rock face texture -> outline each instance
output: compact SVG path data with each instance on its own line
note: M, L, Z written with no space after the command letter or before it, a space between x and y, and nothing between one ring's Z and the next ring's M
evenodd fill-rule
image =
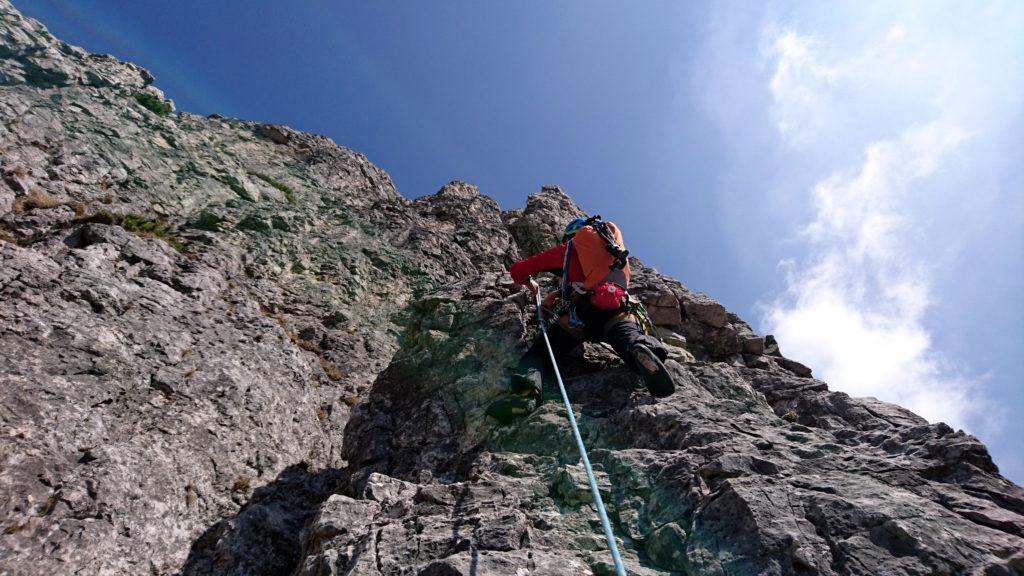
M531 196L523 210L505 211L471 185L455 181L433 195L408 201L368 159L321 137L254 122L176 113L144 69L63 44L0 0L0 523L0 574L333 575L607 574L613 571L557 390L534 414L506 427L484 416L485 408L504 393L510 367L536 334L531 299L506 274L511 261L552 244L557 227L583 211L555 186ZM656 402L605 346L588 344L562 365L630 574L1024 575L1024 490L1001 477L983 445L974 438L886 403L836 393L720 304L635 261L635 289L673 353L668 365L679 383L675 395Z

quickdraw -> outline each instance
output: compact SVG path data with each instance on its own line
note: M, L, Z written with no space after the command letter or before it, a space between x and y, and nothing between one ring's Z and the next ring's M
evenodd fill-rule
M640 328L643 333L653 335L654 330L654 326L646 309L641 301L630 294L628 304L631 314L635 317Z

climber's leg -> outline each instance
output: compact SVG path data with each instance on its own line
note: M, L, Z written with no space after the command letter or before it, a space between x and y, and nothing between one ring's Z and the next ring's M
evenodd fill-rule
M554 374L544 338L541 333L520 360L511 380L511 389L513 393L526 396L535 395L539 398L543 387L543 381L550 381L554 379ZM580 342L577 338L565 330L556 325L548 328L548 335L555 357L562 358L578 346Z
M631 369L642 376L649 391L654 397L664 397L674 393L675 385L663 362L668 352L658 339L643 333L631 315L618 315L607 322L603 329L603 340L609 343L616 352Z
M539 335L527 352L523 355L511 377L510 386L510 394L500 397L489 406L486 413L503 424L507 424L534 411L540 402L544 379L554 379L554 373L543 335ZM579 340L567 331L557 326L548 328L549 338L556 358L563 357L581 344Z

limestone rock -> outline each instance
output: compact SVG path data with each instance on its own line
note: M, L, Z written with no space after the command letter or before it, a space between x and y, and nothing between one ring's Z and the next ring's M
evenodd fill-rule
M690 293L688 298L683 301L683 307L687 317L701 323L714 328L722 328L727 324L728 320L727 313L724 307L707 296L701 293Z
M93 55L56 39L38 22L21 16L7 0L0 0L0 14L3 18L0 41L0 86L25 85L44 88L64 87L76 84L87 86L140 89L152 82L153 78L147 71L133 64L121 62L108 55Z
M505 214L505 221L522 254L533 254L550 248L558 243L565 225L574 218L586 216L558 186L544 186L541 191L528 197L526 207L520 211L512 211Z

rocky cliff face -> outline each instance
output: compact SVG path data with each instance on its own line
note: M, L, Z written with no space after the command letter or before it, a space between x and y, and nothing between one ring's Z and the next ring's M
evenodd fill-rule
M276 574L333 575L606 574L612 569L564 413L554 394L536 413L508 427L485 417L485 406L504 392L508 369L535 333L531 300L507 278L508 263L553 242L555 229L582 210L554 186L530 197L524 209L505 212L471 185L454 182L433 195L408 201L367 158L320 137L253 122L175 112L142 68L66 45L0 0L0 506L0 574ZM680 385L675 395L655 402L606 347L590 344L563 366L629 571L635 574L1024 574L1024 491L1001 477L981 442L887 403L835 393L718 303L636 262L636 289L674 353L669 365Z

